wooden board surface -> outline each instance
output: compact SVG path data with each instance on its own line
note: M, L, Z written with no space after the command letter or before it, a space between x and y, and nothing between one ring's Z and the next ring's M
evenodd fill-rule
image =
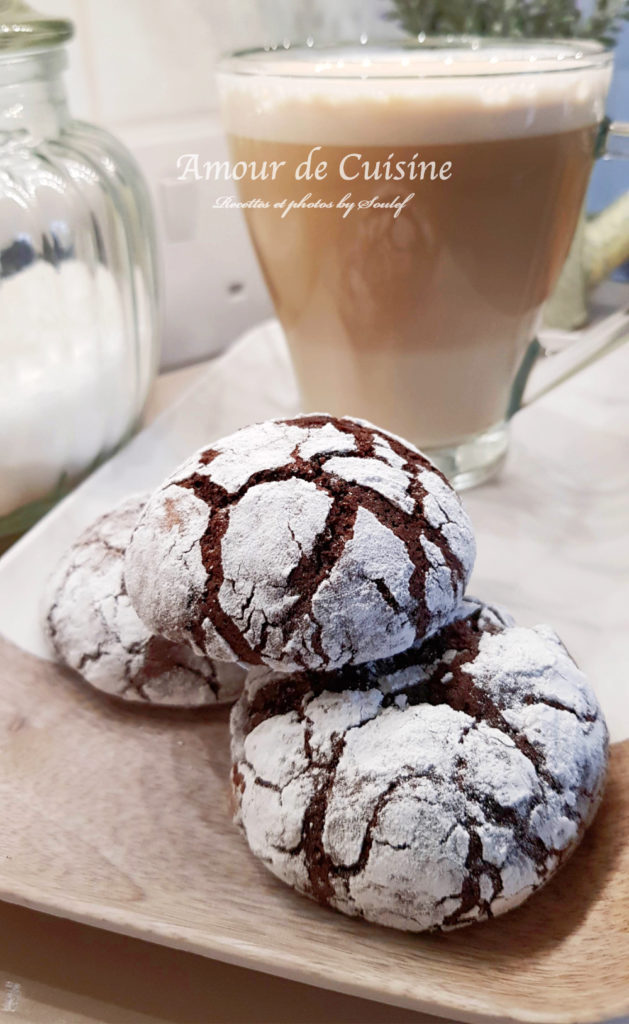
M302 981L465 1020L486 1019L551 1022L605 1021L629 1011L627 969L629 954L629 742L614 745L608 792L598 820L582 847L552 883L521 908L497 921L441 936L409 936L346 919L300 898L273 878L251 856L231 822L228 780L227 712L216 711L193 717L130 711L83 690L70 675L0 640L0 804L3 818L0 898Z
M231 824L227 783L226 712L187 719L127 711L100 700L54 667L0 639L0 898L296 980L462 1020L603 1021L629 1012L628 806L629 742L615 744L609 795L592 831L572 861L548 888L511 916L445 936L411 937L349 920L299 899L255 862ZM472 587L485 598L504 603L523 624L551 621L592 680L616 740L629 736L626 660L629 563L629 425L626 390L629 345L520 416L513 423L511 453L502 479L464 496L476 530L479 552ZM293 401L288 361L272 327L261 328L217 363L180 405L169 410L34 529L0 562L0 628L34 653L41 645L36 618L41 583L61 550L94 515L134 489L152 486L194 447L245 422L278 413Z

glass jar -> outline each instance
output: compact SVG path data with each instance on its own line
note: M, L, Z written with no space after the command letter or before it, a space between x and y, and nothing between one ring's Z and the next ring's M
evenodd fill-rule
M129 438L137 426L158 360L158 297L154 222L147 191L138 167L123 145L102 129L71 119L61 75L67 64L64 44L74 32L70 21L43 19L20 1L0 2L0 548L27 528L78 481Z

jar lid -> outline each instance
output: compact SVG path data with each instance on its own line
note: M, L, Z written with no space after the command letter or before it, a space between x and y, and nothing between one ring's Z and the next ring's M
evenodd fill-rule
M21 50L58 45L70 39L74 32L73 22L62 18L49 18L32 9L24 0L0 0L0 52Z

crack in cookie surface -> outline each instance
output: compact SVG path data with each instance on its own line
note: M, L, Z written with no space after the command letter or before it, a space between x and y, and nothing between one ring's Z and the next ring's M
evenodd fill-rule
M55 656L97 689L126 701L181 707L193 707L234 700L240 692L245 672L234 664L219 665L196 653L187 645L176 643L154 634L142 623L132 607L123 578L124 551L147 498L130 498L88 528L64 557L48 585L44 626Z
M133 538L127 558L126 580L134 604L150 627L174 639L188 639L199 652L285 669L328 669L394 654L443 626L461 598L475 557L472 529L456 495L442 476L422 454L398 438L361 421L314 415L246 427L194 456L171 477L148 505ZM175 566L184 545L191 554L192 566L179 565L180 581L168 596L159 569ZM197 518L194 528L185 518Z
M453 623L425 643L390 659L328 673L306 672L282 675L266 669L253 670L231 718L233 778L238 820L254 853L279 877L309 897L346 913L407 930L448 929L506 912L546 882L571 853L595 813L602 794L607 762L608 733L594 694L556 636L546 626L523 630L488 607L466 600Z

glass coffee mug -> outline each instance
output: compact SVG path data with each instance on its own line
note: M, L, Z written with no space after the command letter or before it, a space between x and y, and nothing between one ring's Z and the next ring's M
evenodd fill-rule
M507 421L535 392L545 391L620 340L618 330L570 347L539 383L531 372L543 352L535 337L543 303L551 293L569 249L596 154L629 128L609 125L604 114L613 56L595 42L429 40L376 45L364 39L355 46L280 45L240 53L220 63L219 85L232 162L250 233L295 364L304 409L363 417L404 436L426 451L459 488L479 483L497 471L507 450Z

